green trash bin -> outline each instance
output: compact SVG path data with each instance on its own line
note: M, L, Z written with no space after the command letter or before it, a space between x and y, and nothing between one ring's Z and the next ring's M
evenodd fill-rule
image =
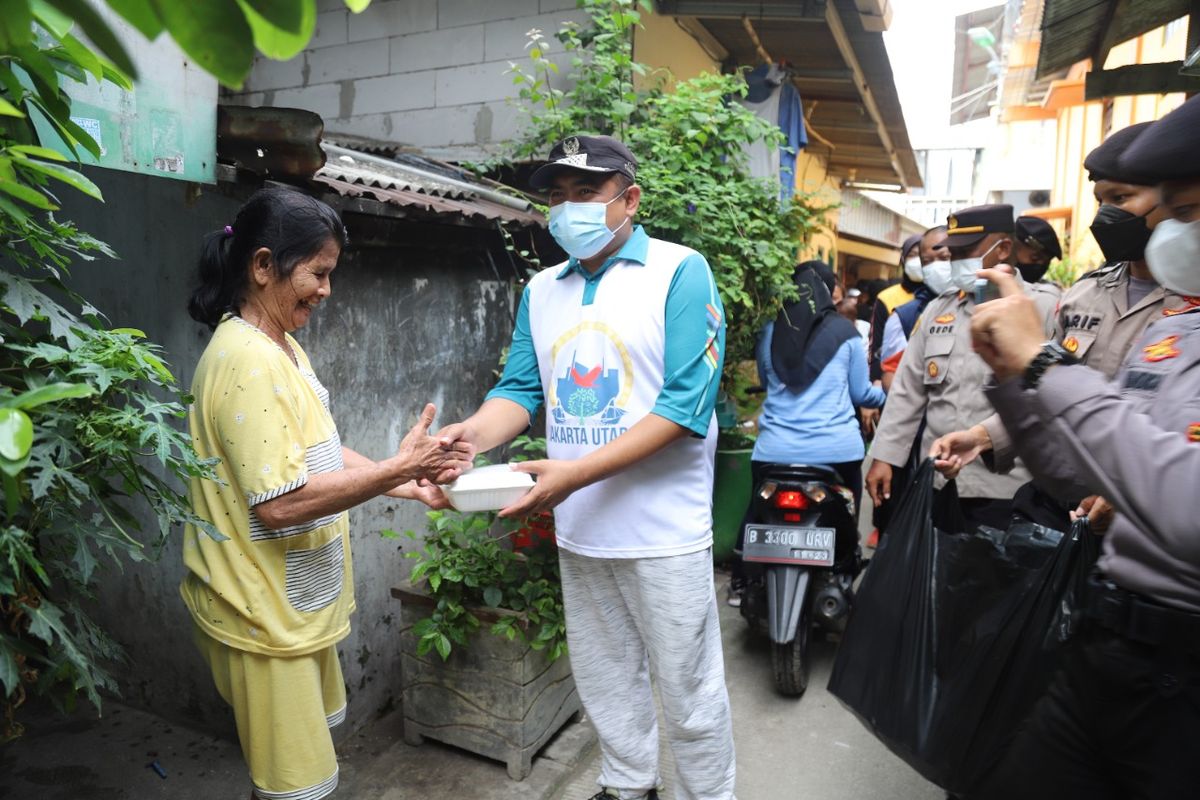
M713 531L714 535L713 552L714 563L721 563L731 558L737 541L739 530L752 492L751 467L752 448L718 449L716 455L713 495Z

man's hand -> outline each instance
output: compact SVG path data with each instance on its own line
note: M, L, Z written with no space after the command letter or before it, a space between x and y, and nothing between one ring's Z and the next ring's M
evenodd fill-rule
M861 408L862 427L863 435L868 438L874 435L881 415L880 409L873 409Z
M885 462L875 459L872 464L866 476L866 488L875 506L880 507L884 501L889 500L891 495L891 486L893 474L893 466Z
M1106 532L1110 527L1115 515L1115 508L1100 496L1094 495L1083 499L1076 510L1071 512L1070 517L1072 522L1086 516L1093 532L1098 534Z
M1002 381L1021 375L1040 350L1044 339L1043 321L1034 301L1025 295L1016 277L1000 270L981 270L978 275L996 284L1000 288L1001 298L975 308L971 322L973 348L993 371L997 380Z
M939 438L931 445L930 456L935 459L934 467L949 480L955 479L963 467L971 463L982 453L992 449L992 442L986 429L981 425L977 425L965 431L956 431Z
M438 483L447 483L455 479L463 472L471 468L474 455L474 447L470 442L460 441L444 435L433 437L428 433L436 413L434 404L427 404L418 421L400 443L395 459L399 460L402 473L411 479L426 479Z
M416 500L421 502L435 510L447 509L452 507L445 495L438 486L425 480L419 480L402 484L385 493L387 497Z
M537 460L512 464L514 471L524 472L536 476L536 482L532 490L515 503L501 510L498 516L506 518L521 518L535 513L550 511L581 486L578 467L574 462L559 460Z

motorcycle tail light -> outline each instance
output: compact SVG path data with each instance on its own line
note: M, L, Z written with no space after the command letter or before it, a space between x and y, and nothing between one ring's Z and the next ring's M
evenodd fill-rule
M775 507L782 509L790 509L801 510L807 508L808 504L808 500L802 492L798 491L782 491L774 495Z

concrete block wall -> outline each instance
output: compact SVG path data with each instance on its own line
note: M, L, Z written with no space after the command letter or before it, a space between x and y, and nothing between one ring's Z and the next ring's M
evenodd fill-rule
M508 71L514 61L528 68L527 33L537 27L547 36L547 51L560 66L559 83L570 59L553 36L564 20L584 21L573 0L375 0L360 14L349 13L342 0L318 0L317 30L308 50L286 63L259 59L243 91L224 98L228 103L305 108L323 116L328 132L348 133L416 146L431 155L453 160L482 158L499 152L504 142L514 139L526 118L510 100L519 92Z

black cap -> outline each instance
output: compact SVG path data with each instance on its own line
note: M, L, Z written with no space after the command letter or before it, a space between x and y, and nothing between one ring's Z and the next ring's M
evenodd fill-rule
M547 163L537 169L530 178L530 184L534 189L543 190L548 188L557 174L570 169L599 173L620 173L635 181L637 162L630 150L620 141L610 136L594 136L578 135L565 138L551 149Z
M1020 216L1015 220L1014 235L1018 241L1041 250L1046 253L1052 258L1062 258L1062 250L1057 234L1051 225L1041 218L1030 216Z
M950 214L947 219L947 229L948 235L945 245L951 248L960 248L972 246L991 233L1012 233L1014 229L1013 208L1007 204L994 204L966 208Z
M914 234L906 239L902 245L900 253L900 262L902 267L913 249L919 246L922 239L923 234Z
M1197 132L1200 128L1200 95L1196 95L1143 131L1119 158L1119 168L1129 181L1149 185L1177 179L1188 179L1200 177L1200 150L1197 146Z
M1091 151L1082 163L1089 173L1089 181L1109 180L1130 183L1138 183L1123 172L1119 164L1120 157L1146 129L1154 123L1146 122L1128 126L1112 134L1099 146Z

